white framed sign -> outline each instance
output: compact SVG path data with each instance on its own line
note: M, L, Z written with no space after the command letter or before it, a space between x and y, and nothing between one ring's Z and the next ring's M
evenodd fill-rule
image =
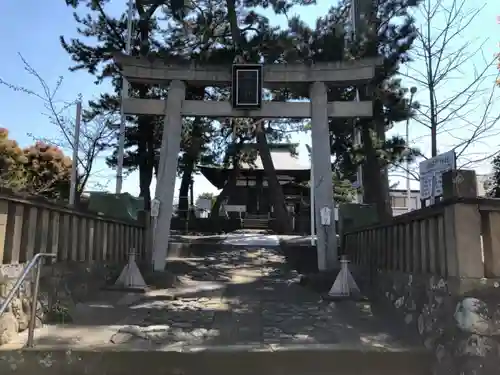
M208 198L198 198L196 203L197 207L201 209L209 212L212 206L212 199Z
M330 225L331 223L331 210L329 207L325 206L326 207L322 207L320 211L321 224L324 225Z
M159 213L160 205L160 200L158 199L153 199L151 202L151 209L150 213L151 217L158 217Z
M433 158L423 161L419 164L420 184L420 191L421 199L428 199L428 198L441 196L443 192L442 183L442 176L444 172L456 169L456 155L454 151L449 151Z

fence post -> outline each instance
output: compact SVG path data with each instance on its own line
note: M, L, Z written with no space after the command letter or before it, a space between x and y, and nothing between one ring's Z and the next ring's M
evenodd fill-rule
M485 276L494 278L500 276L500 211L488 211L483 213L482 218L483 247L484 253L484 258Z
M484 278L484 268L482 258L481 233L481 217L477 204L456 203L445 207L444 221L445 225L445 235L446 257L448 271L448 275L453 277L474 278Z
M0 202L0 266L3 262L4 256L4 251L6 240L6 236L8 235L7 230L8 215L9 207L8 201L2 200Z

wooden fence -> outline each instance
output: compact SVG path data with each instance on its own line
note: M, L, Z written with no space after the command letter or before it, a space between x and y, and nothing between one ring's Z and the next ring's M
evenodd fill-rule
M390 223L361 228L349 232L344 235L344 251L354 264L383 270L419 273L437 274L445 277L450 276L475 278L490 277L500 277L500 199L478 198L463 198L441 202L436 205L395 217Z
M137 223L116 220L88 213L80 212L66 207L44 202L34 201L7 195L0 195L0 264L9 264L22 263L31 259L37 253L45 252L57 254L57 261L125 261L131 248L136 250L142 258L145 254L145 228Z

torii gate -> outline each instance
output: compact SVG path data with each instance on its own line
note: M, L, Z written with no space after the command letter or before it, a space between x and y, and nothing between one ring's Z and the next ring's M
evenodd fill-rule
M276 64L263 66L255 64L240 64L229 66L176 65L157 59L150 59L117 54L114 61L121 67L123 77L132 83L169 85L168 98L164 100L127 98L122 103L125 113L133 115L165 115L155 199L161 202L154 235L152 260L154 271L162 271L165 267L169 240L173 201L178 155L180 151L182 116L199 116L219 118L229 117L274 118L311 118L312 130L312 165L315 183L314 189L318 263L319 270L324 270L338 264L337 244L334 211L332 174L328 118L372 117L372 101L327 102L328 86L364 85L373 78L376 65L381 64L379 59L370 59L348 62L323 63L310 66L298 64ZM186 83L192 85L215 86L227 86L233 84L232 103L219 101L198 101L185 99ZM309 86L310 102L262 102L262 88L287 88L297 86Z

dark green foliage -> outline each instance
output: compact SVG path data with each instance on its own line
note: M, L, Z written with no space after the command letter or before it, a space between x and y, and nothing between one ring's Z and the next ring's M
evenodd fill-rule
M383 185L380 171L389 166L401 162L407 153L403 139L396 137L386 140L385 133L395 122L404 120L409 114L405 99L406 91L395 77L400 65L408 61L408 51L414 39L413 21L406 11L416 3L410 0L380 0L369 16L371 29L364 30L363 42L350 43L349 0L344 0L334 6L310 28L297 18L291 18L286 31L272 26L267 18L258 13L258 8L272 8L277 15L287 13L293 5L305 5L313 2L295 0L281 1L245 0L236 2L228 1L199 0L195 7L183 1L173 1L167 6L145 6L138 0L135 5L142 21L134 20L133 54L162 58L179 62L194 61L213 64L231 64L237 53L250 62L262 60L266 63L295 62L307 64L363 57L383 56L383 63L369 89L374 98L374 119L358 121L357 125L364 130L363 147L358 149L353 146L353 121L333 119L330 123L337 186L343 186L354 179L356 166L362 162L368 170L369 186L364 190ZM68 5L85 11L85 16L74 16L82 39L68 41L61 37L62 44L75 62L74 70L85 70L96 77L96 84L110 78L115 92L104 94L92 106L95 114L119 111L118 95L121 87L121 78L111 59L113 52L125 50L126 11L117 19L109 16L104 9L109 0L65 0ZM198 163L230 164L242 159L252 160L256 153L242 154L243 144L255 141L255 135L250 132L233 132L234 124L252 121L240 119L213 121L206 119L186 119L184 123L179 168L183 178L180 195L185 197ZM129 171L138 169L140 173L141 194L149 203L149 186L157 163L161 137L162 119L152 116L130 117L127 124L125 166ZM286 141L299 124L284 120L265 124L267 142ZM219 100L228 98L228 91L221 89L188 87L188 98ZM286 88L267 93L274 101L308 97L307 89ZM164 89L133 85L131 95L143 98L165 98L168 93ZM329 100L354 100L355 90L350 87L330 89ZM381 191L365 193L366 198L383 203L386 198ZM107 160L110 166L116 165L116 156Z
M230 34L225 32L229 27L225 10L220 8L219 3L208 0L197 3L197 8L189 10L189 15L194 18L194 22L164 22L159 19L172 20L173 15L169 8L164 6L145 7L138 0L135 5L142 19L149 22L134 20L134 37L132 54L158 57L180 62L195 60L202 63L221 64L231 64L235 56L235 52ZM75 63L71 70L85 70L96 77L96 84L111 78L115 92L102 94L100 99L90 104L94 115L111 112L119 113L119 95L121 87L121 76L112 61L112 53L125 49L126 12L118 19L111 18L105 11L106 0L67 1L67 4L87 12L85 16L75 15L80 35L85 38L67 41L62 36L61 41L63 47L70 55ZM227 145L233 143L233 137L228 135L228 129L233 128L226 123L198 118L200 119L185 119L183 126L183 134L179 159L179 173L183 175L180 197L187 196L187 192L198 163L219 163L231 158L230 153L226 152ZM128 171L139 170L140 175L141 195L149 203L149 187L153 173L158 164L162 133L163 119L152 116L142 116L138 118L130 116L127 123L126 136L126 151L124 165ZM229 97L227 90L218 90L194 87L188 87L187 99L220 99ZM252 33L255 29L264 31L269 29L268 21L254 12L248 12L244 18L243 34ZM165 98L168 92L164 89L139 85L132 85L131 95L143 98ZM258 47L264 37L258 33L250 44L248 54L253 61L259 58ZM266 130L272 140L287 139L289 135L279 131L280 127L268 126ZM113 155L108 160L108 165L116 166L116 143L108 145L115 148ZM241 142L251 141L253 135L243 134L236 137ZM187 204L181 198L180 206ZM179 19L179 12L175 18Z
M408 52L416 35L412 18L408 13L409 8L415 5L415 1L399 0L382 0L371 4L376 8L364 10L368 27L360 27L358 40L352 40L348 10L351 1L343 0L337 7L333 7L323 21L318 23L317 27L333 28L337 31L345 29L347 38L354 41L346 46L348 52L343 59L382 57L382 65L376 69L376 75L368 87L360 90L360 100L374 100L374 116L370 119L360 119L355 123L362 132L362 148L353 145L353 122L343 120L331 120L330 125L333 137L332 152L336 157L335 162L336 168L346 180L354 180L357 165L363 163L364 190L364 202L377 204L380 218L390 214L390 210L386 207L388 188L386 168L401 162L407 157L411 157L415 152L408 153L404 140L398 136L386 139L385 132L392 127L395 122L402 121L412 114L407 105L407 89L401 86L401 82L396 76L399 66L409 61ZM354 100L355 91L351 88L331 92L329 100Z
M334 172L332 176L333 186L333 191L334 199L336 203L346 203L353 202L357 192L350 180L345 178L345 176L339 168L338 168L334 162L333 168ZM306 145L310 158L311 156L311 147L308 145ZM345 150L344 153L350 153L350 150Z
M387 211L384 206L387 199L388 190L383 191L384 185L388 185L384 169L400 163L416 154L417 150L408 151L404 139L396 135L386 140L385 133L396 122L403 121L413 113L407 105L407 89L401 86L401 82L396 76L399 67L409 60L408 52L416 35L412 19L408 13L409 7L416 5L415 1L397 0L382 0L372 4L377 7L370 12L367 8L370 28L361 28L360 33L364 36L353 41L349 16L350 0L344 0L332 7L327 14L319 19L314 28L309 27L296 18L291 20L289 25L297 42L300 58L307 63L334 61L346 59L382 57L382 63L369 87L360 90L360 100L374 100L374 118L357 120L356 125L363 130L363 143L361 147L354 145L352 119L331 119L329 123L332 137L331 151L334 156L334 170L338 181L355 181L358 164L362 164L364 168L364 199L366 203L379 203L379 211ZM328 94L329 101L340 100L355 100L355 90L351 87L346 88L331 88ZM294 91L292 95L298 98L303 97L308 93Z
M492 165L493 175L490 182L487 194L491 197L496 198L500 198L500 155L497 155L492 161Z
M356 195L356 191L353 187L351 182L347 180L340 180L336 174L333 177L334 199L336 203L349 203L353 202Z

